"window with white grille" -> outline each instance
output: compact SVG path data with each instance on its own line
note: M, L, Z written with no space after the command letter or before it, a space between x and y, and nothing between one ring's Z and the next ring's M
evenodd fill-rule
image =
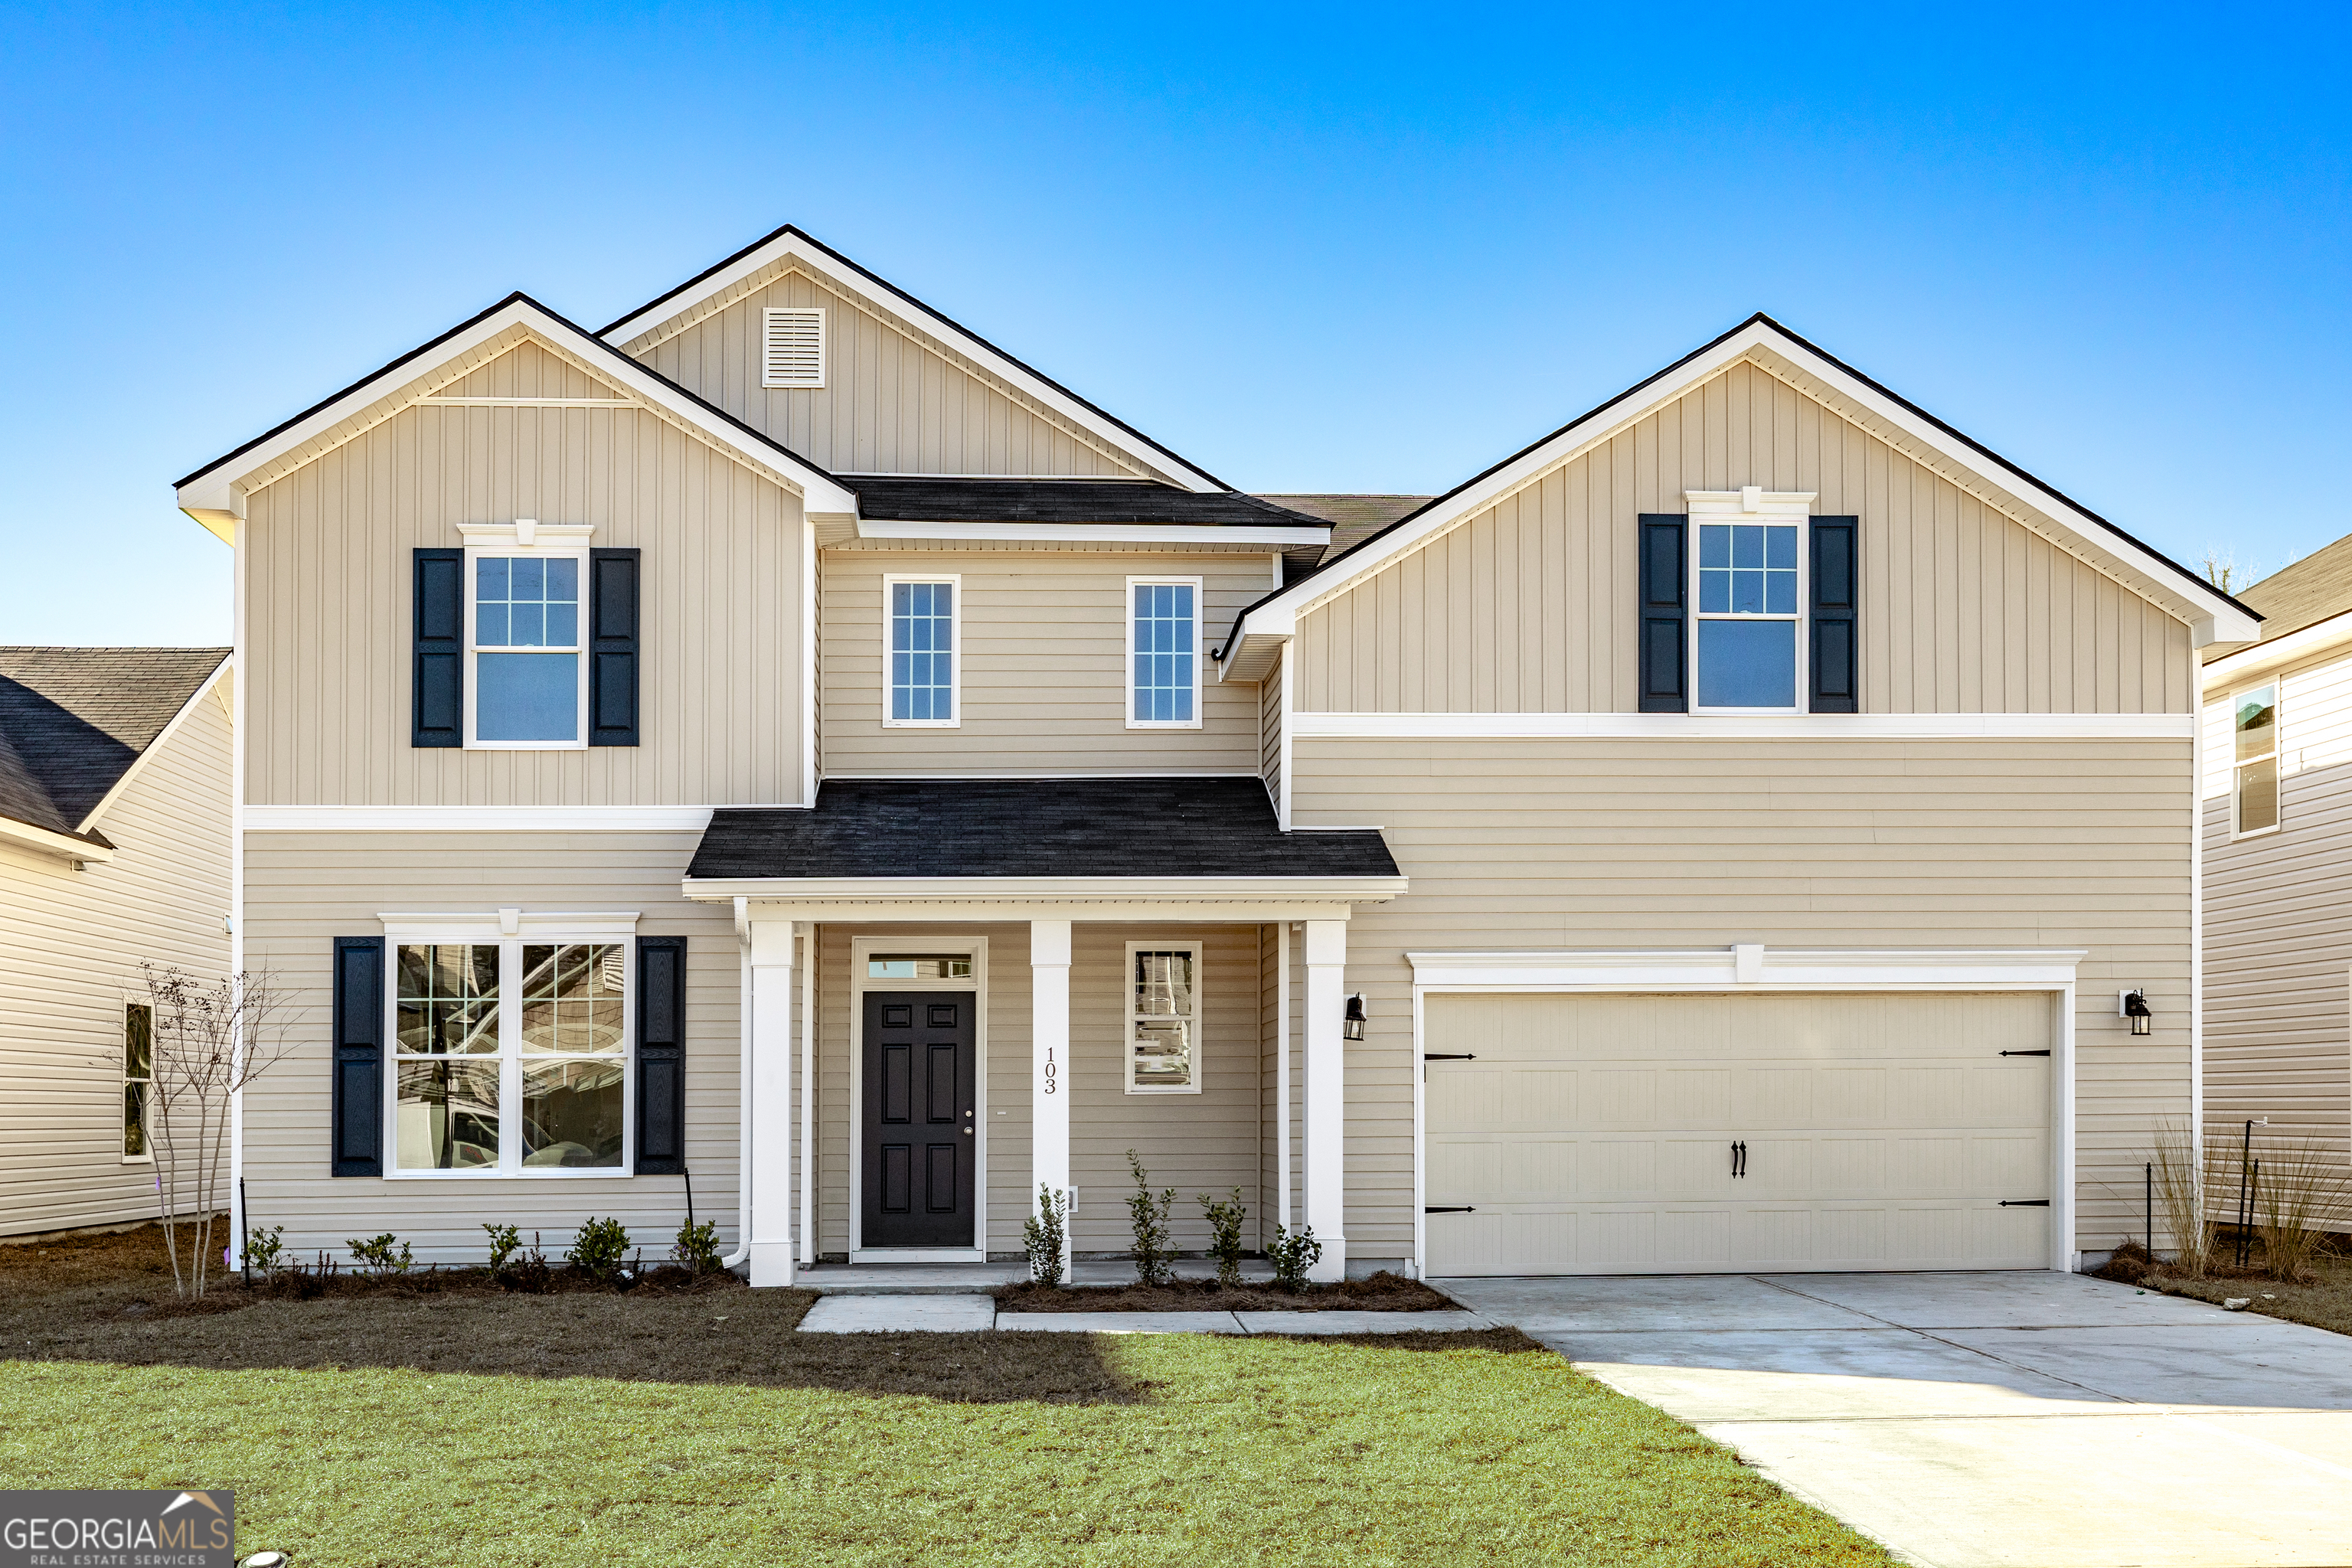
M805 308L770 308L763 310L762 386L768 388L823 388L825 375L824 310L822 307Z

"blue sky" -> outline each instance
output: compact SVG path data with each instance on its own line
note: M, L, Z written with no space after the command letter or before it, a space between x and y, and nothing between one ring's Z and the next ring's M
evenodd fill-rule
M598 326L785 220L805 228L1231 481L1252 489L1442 489L1761 309L2170 553L2272 568L2352 530L2352 509L2326 500L2347 467L2352 237L2347 10L1828 8L1205 9L615 7L0 7L0 278L17 316L0 415L17 488L0 582L0 642L226 641L228 552L173 509L169 482L517 288Z

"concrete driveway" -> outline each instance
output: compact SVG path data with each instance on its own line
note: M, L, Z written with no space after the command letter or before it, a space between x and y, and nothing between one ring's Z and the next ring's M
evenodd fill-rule
M1609 1385L1657 1406L1727 1446L1785 1487L1916 1563L1937 1568L2296 1564L2352 1565L2352 1337L2054 1272L1433 1280L1484 1316L1518 1326Z

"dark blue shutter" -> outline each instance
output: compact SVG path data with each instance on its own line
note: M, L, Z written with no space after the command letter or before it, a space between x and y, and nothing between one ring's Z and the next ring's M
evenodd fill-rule
M462 748L464 730L464 551L451 548L418 548L413 551L414 594L412 742L414 747Z
M379 937L335 938L333 943L331 1129L331 1176L382 1176L381 1138L383 1121L384 940Z
M637 942L636 1051L638 1077L635 1173L673 1175L685 1170L684 1136L685 999L687 942L683 937L640 937Z
M1682 712L1688 710L1685 598L1687 516L1680 514L1639 514L1639 711Z
M1857 598L1858 595L1858 519L1852 516L1818 516L1811 519L1811 676L1810 711L1820 713L1858 713Z
M591 550L591 605L590 744L595 746L635 746L639 744L638 661L640 551L632 548Z

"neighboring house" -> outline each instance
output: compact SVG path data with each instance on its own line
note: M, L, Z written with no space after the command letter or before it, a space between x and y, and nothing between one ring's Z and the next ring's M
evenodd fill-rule
M1123 1249L1128 1150L1175 1188L1180 1245L1204 1241L1192 1196L1240 1188L1258 1227L1311 1223L1327 1273L2066 1267L2136 1224L2138 1169L2158 1121L2192 1107L2196 650L2253 637L2254 616L2173 563L1760 316L1442 498L1248 497L803 234L787 227L597 332L517 294L181 482L181 506L237 547L245 962L304 987L322 1025L247 1098L241 1163L253 1214L302 1252L390 1228L433 1258L478 1258L488 1221L556 1237L607 1215L657 1249L694 1203L763 1284L811 1261L1012 1257L1039 1186L1076 1190L1076 1248ZM2117 1016L2120 990L2145 991L2152 1035Z
M2255 583L2241 597L2266 617L2255 645L2215 652L2204 666L2203 770L2206 1131L2235 1143L2245 1119L2267 1118L2264 1142L2323 1142L2327 1164L2342 1173L2352 1110L2352 873L2346 851L2352 843L2352 536ZM2352 1227L2352 1212L2340 1208L2328 1217L2336 1229Z
M145 964L178 969L211 984L228 973L232 900L232 700L227 648L0 647L0 1236L19 1237L157 1216Z

